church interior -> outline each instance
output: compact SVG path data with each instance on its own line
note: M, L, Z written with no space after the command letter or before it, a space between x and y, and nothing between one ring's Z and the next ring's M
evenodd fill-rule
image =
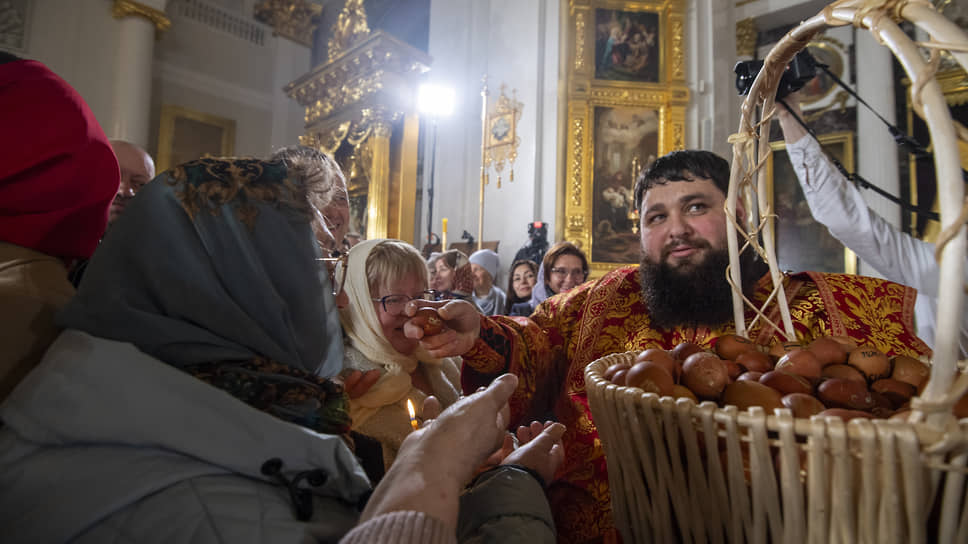
M505 267L529 239L528 225L540 221L550 241L571 240L589 254L593 278L622 263L637 263L636 216L630 193L638 172L654 158L674 149L699 148L730 156L729 136L737 130L741 102L733 69L739 61L762 59L789 29L826 6L825 0L670 0L646 2L591 0L139 0L6 0L0 4L0 50L44 62L80 92L109 136L142 145L155 158L158 172L197 156L266 156L279 147L302 142L334 155L347 176L351 203L351 230L364 238L396 237L422 248L442 244L474 250L479 242L497 250ZM895 123L907 135L925 131L907 103L905 78L890 53L867 33L849 26L827 29L808 49L873 108L867 108L824 73L806 85L802 110L829 153L899 202L930 207L936 196L922 169L896 146L878 116ZM779 234L786 269L816 269L877 275L807 217L803 221L819 245ZM863 192L870 207L898 227L917 236L936 236L938 226L873 190ZM800 205L777 131L771 172L778 207ZM955 63L939 76L955 117L965 117L968 84ZM963 28L968 21L963 3L940 0L934 3Z
M0 0L0 126L0 213L0 520L12 542L193 541L445 542L495 540L556 542L968 542L968 197L968 0L446 0Z

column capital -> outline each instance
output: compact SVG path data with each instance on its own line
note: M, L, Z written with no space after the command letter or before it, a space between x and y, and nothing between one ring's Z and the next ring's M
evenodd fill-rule
M143 17L155 25L157 31L162 32L166 31L171 26L171 22L164 11L155 8L135 0L114 0L113 4L112 13L113 17L117 19L121 19L132 16L139 17Z
M307 0L262 0L254 7L254 17L258 20L272 26L275 34L289 39L311 48L313 32L318 25L323 6Z

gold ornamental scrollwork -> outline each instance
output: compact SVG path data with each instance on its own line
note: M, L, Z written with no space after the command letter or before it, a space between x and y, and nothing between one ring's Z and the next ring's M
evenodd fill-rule
M754 18L747 18L736 22L736 55L742 57L755 57L757 41L757 30Z
M584 137L583 121L580 117L572 120L572 135L574 143L574 147L572 155L572 166L571 170L572 182L572 192L571 196L572 202L575 206L581 206L582 170L582 157L583 149L582 144Z
M332 35L328 43L328 61L333 62L338 56L358 42L370 35L370 30L364 5L363 0L347 0L332 29Z
M683 31L684 25L681 17L670 17L670 28L671 60L670 81L684 81L684 75L685 57Z
M584 64L585 28L585 15L583 11L576 14L575 35L575 70L580 71L584 69Z
M322 6L307 0L263 0L254 7L254 18L271 26L273 26L273 33L308 47L312 45L313 32L318 25L322 10Z
M171 21L163 11L154 8L133 0L114 0L112 8L112 14L114 18L119 19L127 17L143 17L153 24L158 32L163 32L169 29L171 25Z

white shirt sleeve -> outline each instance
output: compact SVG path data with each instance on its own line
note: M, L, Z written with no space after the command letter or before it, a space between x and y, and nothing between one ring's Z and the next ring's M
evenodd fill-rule
M832 235L889 280L916 288L922 296L938 297L939 266L934 257L935 244L920 240L900 231L868 208L859 190L844 177L829 160L816 141L809 137L804 137L786 148L813 217L820 223L826 226Z

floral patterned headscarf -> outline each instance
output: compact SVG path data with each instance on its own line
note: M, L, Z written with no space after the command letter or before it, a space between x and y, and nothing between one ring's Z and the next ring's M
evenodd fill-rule
M102 337L131 343L150 355L189 372L270 413L323 432L343 432L348 426L341 386L317 376L333 376L341 370L343 355L338 316L327 273L315 266L319 251L311 225L314 215L306 184L288 173L285 162L250 159L201 159L184 164L160 175L137 194L95 252L77 294L61 315L62 325Z

